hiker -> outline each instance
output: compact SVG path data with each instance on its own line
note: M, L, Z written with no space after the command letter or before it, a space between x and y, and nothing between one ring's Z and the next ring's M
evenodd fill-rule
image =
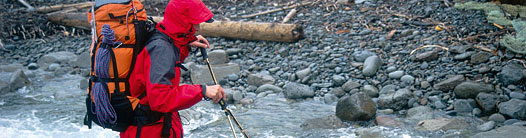
M171 137L183 137L183 129L180 117L177 111L189 108L203 99L210 98L215 104L221 99L225 99L225 94L223 88L218 85L209 86L201 85L179 85L180 80L180 69L187 69L181 64L188 55L192 47L210 48L210 46L207 40L201 35L194 36L195 32L200 29L199 24L205 22L211 23L213 14L200 0L171 0L166 7L164 15L164 20L157 24L156 30L146 45L137 58L135 69L130 79L131 83L136 85L130 86L132 96L139 96L146 91L146 96L140 101L140 105L147 105L154 111L164 113L172 113L169 118L164 117L160 122L169 121L173 123L164 125L171 125L169 132ZM142 138L160 137L163 130L163 123L139 126L129 126L125 132L120 133L120 137L136 137L137 131L139 131Z

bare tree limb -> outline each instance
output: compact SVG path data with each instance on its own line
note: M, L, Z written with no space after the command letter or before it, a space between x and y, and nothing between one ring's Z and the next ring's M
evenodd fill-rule
M29 11L34 9L34 7L29 4L24 0L17 0L26 7L27 7L28 12Z
M276 9L269 10L262 12L257 13L243 16L240 17L242 18L249 18L261 15L263 15L271 13L280 11L294 8L308 5L313 4L313 2L307 2L303 3L299 3L294 5L289 6Z
M282 22L282 23L286 23L287 22L294 16L296 16L294 15L298 12L297 11L296 9L292 9L285 17Z

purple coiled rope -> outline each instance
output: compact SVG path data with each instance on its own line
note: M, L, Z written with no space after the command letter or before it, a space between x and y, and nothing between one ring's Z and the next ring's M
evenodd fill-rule
M117 117L116 113L114 109L111 105L108 89L107 90L108 86L107 82L100 82L95 82L93 87L92 94L95 105L91 112L96 114L98 120L102 127L106 129L106 124L115 124ZM114 42L115 38L114 30L111 30L109 25L105 24L102 28L101 33L103 36L102 44L98 49L96 55L95 73L97 77L102 78L110 78L109 71L109 66L111 59L111 55L110 53L111 47L117 44L122 44L119 42Z

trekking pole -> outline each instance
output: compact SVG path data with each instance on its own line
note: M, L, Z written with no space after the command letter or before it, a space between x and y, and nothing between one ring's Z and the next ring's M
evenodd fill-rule
M233 119L238 127L241 131L245 138L249 138L245 131L237 119L233 114L229 108L227 107L226 103L222 98L218 103L224 111L229 121L234 137L237 138L232 121L232 119ZM210 63L208 59L208 56L205 48L199 48L204 60L207 64L212 78L216 86L218 84L214 74L213 70Z

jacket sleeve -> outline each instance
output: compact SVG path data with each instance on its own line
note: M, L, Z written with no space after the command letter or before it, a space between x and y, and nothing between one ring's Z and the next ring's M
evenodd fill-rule
M180 69L176 68L176 63L179 55L175 52L176 48L169 43L161 40L157 40L149 43L146 47L148 53L146 55L145 66L146 90L149 103L152 110L162 112L174 112L188 108L199 102L203 97L203 95L206 90L204 85L183 85L179 86Z

